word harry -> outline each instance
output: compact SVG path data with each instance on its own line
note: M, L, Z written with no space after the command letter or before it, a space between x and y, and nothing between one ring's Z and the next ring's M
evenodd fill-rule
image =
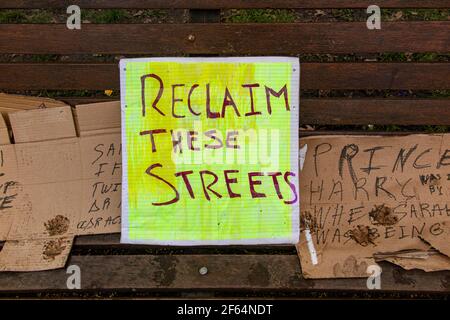
M180 114L176 109L176 105L185 102L190 114L197 117L201 116L202 112L199 110L194 110L192 103L192 96L199 91L203 94L205 103L204 107L206 114L206 118L212 119L219 118L225 118L227 109L231 107L237 117L241 117L241 112L236 103L228 87L225 87L220 111L213 111L211 105L211 92L210 83L207 83L202 89L199 84L192 84L187 95L182 97L177 94L177 88L181 89L187 85L183 84L171 84L171 116L174 118L186 118L186 113ZM163 96L166 89L166 87L161 77L155 74L148 74L141 77L142 111L142 116L146 116L147 103L146 98L146 87L147 79L153 79L157 81L159 86L158 92L150 106L161 115L166 117L166 113L162 111L158 104ZM285 85L278 91L264 85L264 89L266 100L266 109L268 114L272 115L272 108L271 97L279 98L283 97L286 110L290 111L287 85ZM242 88L248 89L249 104L249 108L248 112L244 113L245 117L262 115L261 111L256 110L254 99L255 101L254 91L261 87L259 83L253 83L251 84L241 84Z

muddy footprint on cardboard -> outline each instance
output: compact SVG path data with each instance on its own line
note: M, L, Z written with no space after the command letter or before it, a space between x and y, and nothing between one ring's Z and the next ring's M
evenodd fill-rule
M367 245L371 244L375 246L375 241L379 236L378 232L376 228L371 228L367 226L362 225L358 225L353 229L348 231L343 235L346 237L350 239L352 239L358 244L364 247L369 246Z
M66 247L64 244L64 240L62 239L59 239L55 240L50 240L45 242L43 250L43 258L46 260L53 260L64 251Z
M69 228L70 222L68 218L61 215L57 215L56 217L47 221L44 225L49 235L52 236L61 235L67 232Z
M353 255L348 256L342 265L340 263L336 263L333 268L334 275L337 277L343 278L350 277L356 277L367 276L366 269L367 271L367 263L363 261L359 264L357 260Z
M375 208L370 211L369 214L369 218L372 224L377 225L390 226L395 224L399 221L398 216L394 214L394 211L390 208L383 204L381 205L375 205Z

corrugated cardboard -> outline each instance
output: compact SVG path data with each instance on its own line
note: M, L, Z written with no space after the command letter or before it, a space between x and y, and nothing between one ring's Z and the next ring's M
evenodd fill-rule
M16 144L18 143L42 141L46 140L67 138L76 136L75 125L70 106L65 106L63 107L51 108L42 113L42 109L29 110L28 112L15 112L10 114L11 127L14 128L14 140Z
M448 256L438 253L434 253L423 259L411 258L389 257L384 259L384 260L398 265L407 270L415 269L419 269L423 270L427 272L437 271L450 270L450 259Z
M304 276L310 278L367 277L366 268L378 260L387 260L408 269L415 268L431 271L450 268L448 253L450 241L448 227L450 220L450 134L438 135L412 135L404 137L352 136L330 136L310 137L301 140L302 146L307 145L307 151L303 169L300 175L301 207L301 238L297 246ZM438 251L430 255L433 248Z
M9 132L3 117L0 117L0 145L8 144L10 143Z
M9 143L9 137L5 136L0 147L0 191L1 195L0 214L0 241L6 240L8 234L14 217L16 216L17 209L15 205L18 192L17 173L17 164L14 146ZM0 115L0 125L3 120ZM4 129L0 129L0 131Z
M20 95L0 93L0 108L13 109L17 111L20 110L29 110L41 108L50 108L62 106L66 105L64 102L49 98L41 97L26 96Z
M120 133L121 121L120 106L120 102L102 102L104 103L85 104L76 107L76 113L75 113L77 128L80 136L107 133Z
M103 233L120 232L121 212L121 145L120 133L89 136L79 138L80 142L80 148L83 155L82 161L83 169L83 201L82 214L77 225L77 234L94 234Z
M48 98L27 96L10 94L0 93L0 112L9 126L9 113L24 110L28 110L44 108L49 108L65 106L65 103L54 99Z
M73 237L61 237L53 239L44 239L12 241L7 241L0 252L0 271L37 271L54 269L64 267L72 246L73 241Z
M0 216L0 240L7 240L0 252L0 270L19 271L43 270L63 267L67 259L75 235L120 232L121 155L120 138L120 126L114 130L115 121L97 119L98 128L92 122L96 117L106 114L106 119L120 117L120 107L118 101L106 104L79 106L75 108L77 122L75 123L71 108L66 106L23 111L10 114L11 127L16 143L2 146L3 153L8 156L8 164L5 168L5 175L1 177L16 183L7 192L15 192L14 204ZM80 135L86 136L77 137L75 128L79 128ZM109 126L110 132L101 131Z

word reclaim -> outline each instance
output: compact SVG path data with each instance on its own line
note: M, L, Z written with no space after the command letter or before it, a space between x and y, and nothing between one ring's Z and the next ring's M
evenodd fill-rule
M122 242L137 243L187 245L224 244L297 243L299 230L298 221L299 194L298 190L298 110L299 68L297 58L179 58L127 59L121 61L121 79L123 170Z

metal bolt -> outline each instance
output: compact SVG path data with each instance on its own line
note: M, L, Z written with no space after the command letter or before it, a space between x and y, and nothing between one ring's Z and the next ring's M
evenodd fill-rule
M207 267L204 266L200 268L199 271L200 275L205 275L209 272L208 271Z
M188 40L192 42L195 41L195 36L191 34L188 36Z

